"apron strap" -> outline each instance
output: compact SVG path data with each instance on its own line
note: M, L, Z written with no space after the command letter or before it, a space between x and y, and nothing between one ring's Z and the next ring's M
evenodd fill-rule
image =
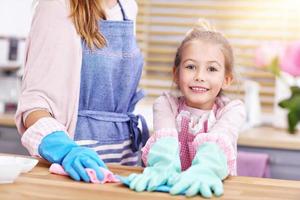
M149 132L147 124L145 118L141 115L135 115L131 113L127 115L131 118L130 122L131 126L131 137L133 142L132 144L132 148L134 151L138 151L140 149L140 145L142 144L142 148L146 143L149 137ZM139 90L134 96L131 101L129 109L130 113L131 112L134 110L136 103L142 99L145 95L145 91L143 90ZM141 122L142 128L142 132L138 127L138 123L139 119Z
M145 120L143 116L141 115L135 115L132 113L124 113L108 112L104 111L86 110L80 110L78 114L78 116L87 117L95 119L100 121L113 122L129 122L130 134L130 138L132 141L131 147L134 152L139 151L141 144L143 147L146 143L149 137L149 131ZM138 127L138 124L139 120L141 121L142 128L142 132Z
M130 124L130 135L132 142L131 146L133 150L134 151L138 151L142 144L142 148L146 143L149 137L149 131L147 126L146 121L142 115L139 115L129 114L130 119L131 117ZM138 127L138 122L140 119L142 126L142 132Z
M130 120L129 116L125 113L108 112L104 111L88 110L79 110L78 115L79 116L83 117L87 117L95 119L100 121L113 122L126 122Z
M120 1L119 0L117 1L121 9L121 10L123 17L124 22L125 21L129 20L129 19L126 14L124 9Z

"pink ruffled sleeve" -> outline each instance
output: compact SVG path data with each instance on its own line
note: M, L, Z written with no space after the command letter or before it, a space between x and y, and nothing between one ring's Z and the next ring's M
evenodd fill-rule
M179 102L177 97L175 97L168 93L164 93L163 95L156 99L153 105L153 122L154 132L158 131L162 129L176 129L176 117L178 113Z
M171 95L167 93L164 93L164 94L155 100L153 107L153 122L154 132L151 136L142 150L142 159L145 165L147 165L147 160L148 154L152 146L159 138L166 137L173 137L177 139L178 139L178 134L176 124L176 120L175 120L178 113L178 98Z
M208 132L207 134L200 134L196 136L193 142L194 149L197 150L203 144L207 142L215 142L223 151L227 158L228 174L232 175L236 175L236 169L237 147L237 141L239 132L241 128L245 121L246 115L245 108L243 102L239 100L235 100L230 102L222 108L217 112L217 121Z
M156 142L159 139L165 137L173 137L177 139L178 141L178 137L177 130L175 129L161 129L160 131L156 131L148 140L146 144L142 149L142 160L146 167L147 165L147 160L149 152L151 148Z
M21 139L21 141L24 147L26 147L31 156L36 156L41 157L38 152L38 148L43 138L53 132L58 131L62 131L66 132L66 131L65 127L52 117L43 117L36 122L25 131Z

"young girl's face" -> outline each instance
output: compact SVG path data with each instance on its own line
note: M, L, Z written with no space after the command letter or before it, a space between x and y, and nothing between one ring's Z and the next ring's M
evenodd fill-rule
M230 84L232 80L232 76L225 76L225 59L224 55L221 50L219 45L214 44L207 42L203 42L198 40L194 40L189 42L185 44L182 50L181 58L181 62L179 68L175 74L175 81L179 87L182 93L185 97L187 105L196 108L207 110L212 109L216 98L220 91Z

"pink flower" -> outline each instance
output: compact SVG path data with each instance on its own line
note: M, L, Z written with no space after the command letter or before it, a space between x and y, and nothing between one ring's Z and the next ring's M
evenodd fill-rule
M288 45L282 55L280 55L280 66L282 70L288 73L293 76L300 76L300 41L296 41L298 42L294 42Z
M272 42L274 43L266 43L256 49L255 56L255 65L258 67L264 68L270 65L276 57L277 57L281 54L283 50L283 46L279 43Z

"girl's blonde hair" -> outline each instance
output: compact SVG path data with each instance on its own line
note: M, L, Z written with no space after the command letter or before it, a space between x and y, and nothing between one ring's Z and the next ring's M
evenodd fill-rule
M234 64L233 52L232 48L227 39L221 33L216 31L216 29L209 24L206 20L200 19L198 22L198 26L194 28L187 32L185 37L183 41L181 43L177 50L174 62L174 69L176 73L181 62L182 50L185 45L189 42L196 40L198 40L215 44L220 45L220 48L225 58L225 75L228 75L233 77L233 62Z
M106 45L106 41L104 36L99 32L98 25L98 20L101 19L106 20L106 14L104 8L104 1L102 0L70 0L70 9L71 13L70 16L75 26L77 32L86 43L91 49L95 47L100 48L104 47Z

